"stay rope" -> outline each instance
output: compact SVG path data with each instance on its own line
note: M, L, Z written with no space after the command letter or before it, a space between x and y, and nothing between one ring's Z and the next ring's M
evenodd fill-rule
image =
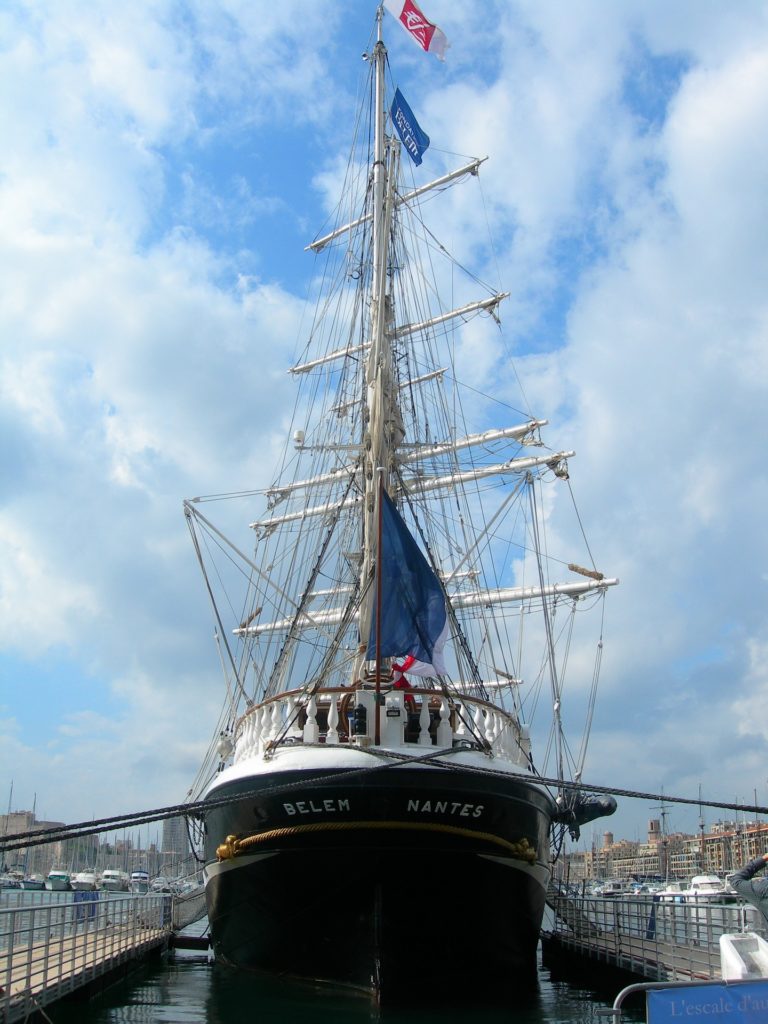
M509 781L514 780L563 790L608 795L613 797L711 808L768 815L768 807L735 802L704 800L699 797L673 796L617 787L609 787L534 775L524 772L511 772L462 764L450 764L444 759L452 754L465 752L467 748L451 748L420 756L403 755L379 750L364 751L378 758L387 758L386 762L355 769L349 769L224 796L182 803L127 815L122 815L5 836L0 844L3 850L8 851L46 844L68 839L124 829L180 816L199 818L212 810L246 799L279 795L319 783L327 784L342 779L347 780L409 764L425 764L456 771Z

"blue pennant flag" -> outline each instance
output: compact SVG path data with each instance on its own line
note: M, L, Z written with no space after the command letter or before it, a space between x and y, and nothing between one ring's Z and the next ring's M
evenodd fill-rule
M397 87L390 112L393 123L405 148L416 165L420 165L422 161L422 155L430 145L430 138L420 127L410 108Z
M379 657L410 657L408 671L416 675L431 676L445 673L443 650L449 632L447 611L443 588L387 493L382 490L382 535L380 545L381 601L381 632ZM379 610L376 602L366 656L370 660L376 659L376 632Z

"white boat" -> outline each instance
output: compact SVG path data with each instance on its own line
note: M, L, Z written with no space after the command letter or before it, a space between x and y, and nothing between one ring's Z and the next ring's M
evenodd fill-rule
M74 874L71 878L70 884L72 889L76 891L95 891L98 887L98 878L94 871L82 871Z
M70 884L71 876L70 872L60 868L54 868L49 871L46 880L46 889L53 891L68 891L72 889Z
M148 872L143 870L138 870L131 873L129 887L130 892L136 894L144 894L148 893L150 881Z
M114 869L104 869L101 874L100 885L103 890L117 892L128 892L130 878L126 871Z
M655 894L661 902L684 903L687 895L687 887L683 882L677 881L670 881L668 880L663 887Z
M728 887L724 880L713 874L702 874L693 876L685 892L686 900L694 902L734 902L738 899L738 895Z
M44 890L46 887L45 879L42 875L35 873L24 877L21 882L22 889L35 891L40 890Z
M464 324L495 330L503 294L490 288L480 299L465 296L456 265L425 224L430 196L477 175L480 159L425 186L405 181L406 154L389 129L381 8L375 48L368 55L370 116L355 136L367 149L351 153L339 226L310 246L328 266L317 274L330 284L292 374L300 389L278 477L258 495L250 540L231 540L210 518L208 498L185 501L185 513L205 577L223 657L227 698L202 809L208 915L215 956L228 963L370 993L383 1000L450 985L460 970L467 992L506 990L535 978L537 945L551 867L567 831L615 809L615 801L579 789L586 745L572 758L563 734L561 708L568 698L563 655L582 622L595 624L588 674L600 665L600 601L614 583L585 559L544 538L556 488L568 503L568 451L547 447L540 434L547 421L527 412L499 427L488 424L487 409L511 410L509 367L500 362L497 400L460 383ZM528 716L537 705L548 709L540 728L550 761L533 756ZM447 277L462 301L451 311L435 299ZM230 602L217 588L230 582L242 591Z
M595 890L595 894L604 897L612 898L620 896L632 895L632 891L628 882L624 880L606 880Z

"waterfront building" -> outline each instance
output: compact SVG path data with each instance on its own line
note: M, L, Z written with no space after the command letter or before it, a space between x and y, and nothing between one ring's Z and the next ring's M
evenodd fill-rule
M189 854L190 848L186 821L182 816L163 820L162 850L163 854L175 854L183 857Z
M26 875L39 874L45 877L52 867L63 867L73 872L90 869L103 870L107 868L129 871L140 868L156 876L161 870L161 856L155 843L150 843L146 849L126 835L112 839L101 838L97 835L79 837L37 845L5 852L3 848L3 840L52 828L62 828L66 823L37 819L33 811L16 811L0 816L0 868L22 871Z
M34 811L16 810L0 816L0 868L21 870L26 874L38 873L45 875L54 863L65 864L73 851L73 845L79 841L62 842L26 847L6 852L3 848L3 840L9 840L19 836L42 831L46 829L64 827L62 822L36 819Z
M162 838L162 864L161 873L170 878L182 876L194 869L194 860L190 843L186 819L182 816L164 820Z
M723 877L748 861L768 851L768 822L718 822L707 832L702 828L698 835L663 832L657 819L649 822L646 842L614 839L613 833L605 832L600 847L593 841L591 849L574 851L565 855L563 877L573 883L614 878L689 880L694 874L708 873Z

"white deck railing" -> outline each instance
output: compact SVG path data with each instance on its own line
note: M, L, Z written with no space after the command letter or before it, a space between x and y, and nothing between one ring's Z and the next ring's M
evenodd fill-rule
M530 741L528 728L515 717L488 702L465 696L458 702L451 702L443 695L432 690L407 690L382 693L379 708L379 746L385 748L422 747L451 748L462 741L471 742L478 736L487 742L494 756L526 769L530 764ZM239 719L235 731L234 762L262 754L282 736L295 743L339 745L349 743L369 747L375 742L377 693L370 689L322 689L308 699L299 691L287 692L251 708Z

